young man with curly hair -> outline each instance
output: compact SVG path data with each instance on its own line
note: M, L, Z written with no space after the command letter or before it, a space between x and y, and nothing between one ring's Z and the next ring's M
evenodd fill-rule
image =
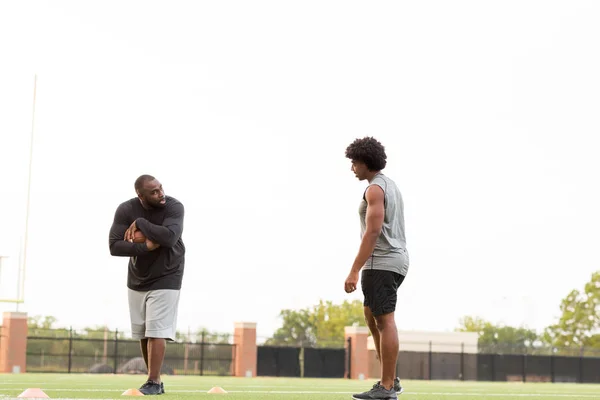
M398 289L408 272L409 258L406 246L403 199L395 182L381 172L385 168L387 159L384 146L373 137L366 137L355 141L346 148L346 157L352 161L352 171L360 181L367 180L368 184L359 207L359 213L362 239L359 250L345 283L345 292L350 293L356 290L359 278L359 273L362 269L361 285L364 297L364 311L365 319L373 338L381 368L381 380L376 383L371 390L353 395L353 399L397 399L397 395L403 392L399 379L395 377L395 372L399 348L397 329L394 317Z

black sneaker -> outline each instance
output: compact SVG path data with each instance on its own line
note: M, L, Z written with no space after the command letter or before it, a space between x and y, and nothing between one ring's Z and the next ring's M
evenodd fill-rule
M361 393L352 395L352 398L356 400L397 400L397 394L393 387L389 390L383 387L378 381L371 390Z
M397 376L394 380L394 389L397 394L401 394L403 393L403 389L401 385L400 386L400 381L398 377Z
M400 381L398 377L397 376L394 380L393 387L394 391L398 394L402 394L403 393L403 389L400 384ZM381 384L381 381L378 381L377 384Z
M149 380L143 384L140 388L139 390L145 395L159 395L163 393L164 393L164 391L163 386L159 383L154 382L154 381Z
M165 393L164 386L163 382L161 380L160 386L161 384L161 394L164 394Z

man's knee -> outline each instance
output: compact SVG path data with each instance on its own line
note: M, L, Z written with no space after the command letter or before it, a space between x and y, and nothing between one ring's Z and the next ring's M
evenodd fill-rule
M382 331L388 328L395 326L394 313L392 312L393 313L389 313L377 316L374 317L377 330Z
M155 343L160 342L166 342L166 339L161 337L148 337L148 341L151 342Z
M374 318L369 318L365 317L365 321L368 327L371 331L378 330L377 324Z
M369 328L372 331L378 328L376 326L376 321L371 311L368 307L365 307L364 312L364 319L366 324Z

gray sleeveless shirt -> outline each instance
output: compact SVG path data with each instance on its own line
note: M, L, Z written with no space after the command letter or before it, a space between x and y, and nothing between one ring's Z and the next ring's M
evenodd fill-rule
M389 178L381 173L378 173L369 184L369 187L375 185L380 186L384 193L384 202L385 214L381 232L377 240L374 251L365 264L363 268L370 269L388 270L406 276L409 266L409 258L406 246L404 214L404 206L401 194L395 183ZM364 234L366 229L366 219L367 203L364 195L359 207L359 212L361 227L361 239Z

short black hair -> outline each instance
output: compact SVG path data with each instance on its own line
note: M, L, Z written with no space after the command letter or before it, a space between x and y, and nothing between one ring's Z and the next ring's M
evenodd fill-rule
M370 171L379 171L385 168L387 156L386 155L384 146L373 137L365 137L361 139L357 139L346 148L346 157L352 160L364 163Z
M145 182L155 180L155 177L148 175L144 174L146 175L142 175L137 178L134 185L136 192L140 191L142 188Z

